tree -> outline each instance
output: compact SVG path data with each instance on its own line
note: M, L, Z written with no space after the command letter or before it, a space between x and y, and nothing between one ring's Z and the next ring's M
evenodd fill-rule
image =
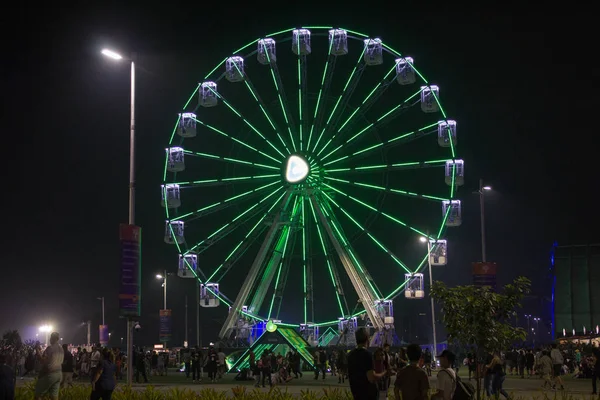
M448 334L448 340L453 343L460 344L471 348L475 351L476 371L479 371L479 358L485 352L489 352L505 350L515 342L524 340L526 336L525 329L510 325L510 320L516 313L515 309L521 307L521 301L530 290L530 281L524 277L519 277L512 283L505 286L501 292L497 293L493 291L488 287L460 286L449 288L442 282L434 282L431 289L431 295L441 307L442 319ZM480 399L481 385L479 373L477 373L477 398Z
M3 334L2 338L0 341L0 351L7 359L7 360L13 368L15 373L15 378L16 380L16 375L18 359L21 352L23 348L23 343L20 335L17 330L9 330Z

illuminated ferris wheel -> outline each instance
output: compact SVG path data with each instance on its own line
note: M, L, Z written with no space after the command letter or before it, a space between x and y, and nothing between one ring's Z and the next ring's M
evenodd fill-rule
M345 29L329 27L309 27L279 31L255 40L233 52L203 78L184 105L169 140L166 155L161 200L166 212L165 243L174 244L179 253L179 275L199 280L202 307L228 306L229 312L219 335L224 340L248 338L267 323L297 328L307 340L317 340L319 327L337 325L341 331L352 332L361 321L376 330L376 342L393 330L393 299L402 294L407 300L425 297L421 268L429 262L433 265L446 265L447 245L443 238L445 227L461 225L461 203L456 198L456 188L464 182L464 162L456 156L457 133L455 121L448 118L440 100L440 88L426 79L417 69L415 60L390 48L380 39ZM406 244L424 236L432 244L425 249Z

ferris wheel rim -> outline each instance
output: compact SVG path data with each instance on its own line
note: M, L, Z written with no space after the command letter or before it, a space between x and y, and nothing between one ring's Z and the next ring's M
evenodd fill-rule
M257 43L262 39L267 38L274 38L291 32L297 29L304 29L315 30L313 29L326 30L337 29L344 30L349 33L348 39L359 40L369 39L369 36L361 33L343 28L337 28L329 26L307 26L299 28L291 28L268 34L260 38L258 38L241 47L223 60L212 70L205 76L203 81L210 80L219 68L222 68L228 59L239 54ZM395 57L402 57L401 53L391 48L384 42L382 45L384 50ZM197 94L199 88L199 84L181 109L186 110L192 100ZM175 125L173 132L169 141L169 147L171 147L176 134L176 130L182 114L180 114ZM326 326L335 324L338 321L329 321L321 323L314 323L315 326ZM436 98L442 115L444 120L448 120L447 116L438 99ZM415 68L415 70L425 85L430 85L426 78ZM436 239L439 239L445 227L446 214ZM166 165L168 160L165 161L165 171L163 177L163 185L168 185L167 178ZM224 78L225 72L213 78L213 82L219 82ZM265 321L268 319L257 315L253 315L247 314L248 316L259 320ZM417 272L424 267L424 261L426 257L413 272ZM396 297L400 292L396 292L385 296L386 299ZM246 58L256 54L259 50L255 50L242 57ZM366 311L362 310L350 316L352 317L359 316ZM168 207L165 207L167 219L170 222ZM277 42L285 42L291 40L291 36L286 38ZM302 324L287 324L283 323L282 325L293 326L297 327ZM452 160L457 159L452 149ZM313 36L327 36L324 32L323 34L316 34ZM190 253L189 250L185 252L179 251L184 255ZM200 277L196 276L199 282L203 282Z

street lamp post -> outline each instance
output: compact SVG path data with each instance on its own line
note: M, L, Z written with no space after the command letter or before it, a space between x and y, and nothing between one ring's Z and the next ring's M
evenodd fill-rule
M480 212L481 234L481 244L482 258L482 262L486 262L486 250L485 227L485 223L484 200L484 192L492 190L491 186L484 186L482 178L479 181L479 189L478 191L480 199Z
M433 343L433 348L432 357L435 358L437 349L437 337L436 332L435 313L434 300L430 294L431 312L432 327ZM421 237L420 240L422 242L427 242L427 249L428 247L427 255L429 275L430 287L431 289L433 280L432 277L432 270L430 252L431 254L431 240L425 237Z
M526 314L524 315L527 320L527 337L529 337L531 330L530 321L532 316L530 314Z
M163 281L162 285L163 287L163 299L164 297L163 305L163 309L166 310L167 308L167 277L168 275L166 270L165 270L163 275L159 274L155 275L157 279L162 279Z
M39 327L39 331L45 334L45 342L46 346L48 346L48 342L49 334L53 329L54 328L50 325L43 325Z
M130 83L131 89L130 96L130 138L129 171L129 216L128 221L129 225L135 225L135 67L134 58L132 55L131 60L131 72ZM132 335L133 325L133 321L130 316L127 320L127 377L126 381L128 385L132 385L133 369L132 358L133 348L133 339ZM117 61L123 59L122 55L108 49L103 49L102 54L107 57Z
M96 299L101 300L102 306L102 325L105 325L105 306L104 297L99 297Z

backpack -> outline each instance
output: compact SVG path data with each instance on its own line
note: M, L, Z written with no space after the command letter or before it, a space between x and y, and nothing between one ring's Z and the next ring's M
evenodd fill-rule
M448 374L455 384L455 391L452 400L471 400L475 398L475 393L476 391L473 385L469 382L463 382L457 374L455 379L446 370L442 370Z

